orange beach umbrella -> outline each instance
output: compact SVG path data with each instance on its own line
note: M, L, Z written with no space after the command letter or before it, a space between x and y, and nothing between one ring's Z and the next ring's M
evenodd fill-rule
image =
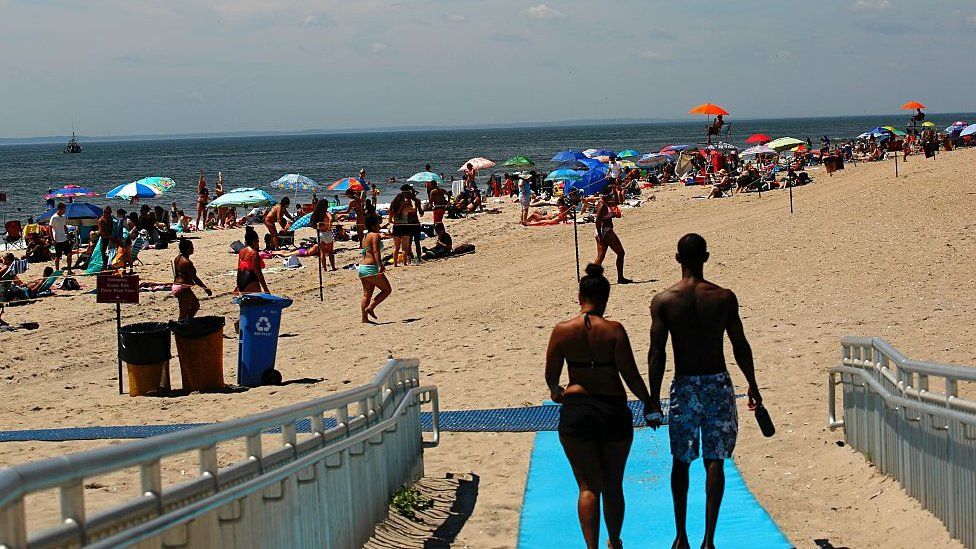
M730 113L718 105L708 103L704 103L695 107L689 111L689 114L718 115L727 115Z
M920 102L914 101L909 101L901 106L901 110L906 110L923 109L927 107Z

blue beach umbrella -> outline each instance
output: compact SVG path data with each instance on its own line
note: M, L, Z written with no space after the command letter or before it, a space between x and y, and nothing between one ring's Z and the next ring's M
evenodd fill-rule
M295 220L291 225L291 229L294 231L304 228L309 227L311 219L312 213L311 211Z
M45 199L60 198L92 197L98 196L99 194L89 189L74 185L67 185L60 189L56 190L49 194L45 195Z
M423 171L415 174L408 179L408 181L413 182L417 182L424 183L432 181L435 181L439 183L443 183L443 178L438 174L433 172Z
M572 160L559 163L556 167L555 170L568 169L575 170L584 169L582 170L588 169L588 165L579 160Z
M607 149L598 149L590 154L590 157L593 158L603 156L612 157L617 155L613 150Z
M299 174L290 173L283 176L269 185L273 188L295 191L315 192L319 187L319 184L310 178Z
M622 159L625 158L635 158L640 156L640 152L636 150L632 149L626 149L617 153L617 157Z
M551 160L553 162L564 162L584 159L588 158L580 151L576 150L563 150L554 155Z
M237 207L263 207L278 203L270 194L263 190L252 188L238 188L230 191L208 203L209 208L226 207L234 208Z
M101 217L103 210L97 206L87 203L67 203L65 218L69 220L88 219L96 219ZM58 208L55 207L36 217L37 222L41 223L49 220L56 212Z
M585 196L595 194L600 192L608 185L607 174L608 172L606 168L594 168L586 172L579 181L568 181L564 189L564 193L568 193L575 189Z
M583 176L582 173L576 170L568 169L559 169L549 173L545 179L547 181L577 181L581 180Z
M583 159L579 159L579 162L585 165L587 169L606 169L606 164L596 159L585 158Z
M137 182L123 184L118 186L106 193L106 198L120 198L124 199L141 198L154 198L160 195L163 191L157 188Z

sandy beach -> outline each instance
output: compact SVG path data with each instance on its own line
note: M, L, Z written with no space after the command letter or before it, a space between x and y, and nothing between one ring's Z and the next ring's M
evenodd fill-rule
M913 156L895 179L892 162L855 165L830 177L822 170L810 171L816 183L794 189L795 214L790 214L786 190L703 201L704 188L671 186L644 191L643 207L626 210L616 224L627 253L627 272L639 284L613 287L607 314L627 327L639 365L646 376L650 298L676 280L675 243L686 232L698 232L708 240L712 259L706 266L706 277L737 292L756 359L757 376L779 433L765 440L741 403L742 427L735 459L751 489L797 547L814 547L817 539L838 547L957 547L941 523L850 448L839 444L844 434L826 430L826 370L839 361L839 338L850 334L881 336L911 358L976 365L969 327L976 321L974 188L976 151L969 149L939 155L934 161ZM196 394L174 398L133 398L117 395L114 306L96 304L93 295L63 293L26 306L7 308L5 321L41 323L39 330L0 333L0 375L5 391L0 430L218 421L316 397L366 382L390 356L420 358L423 381L439 386L442 410L534 406L549 397L543 378L543 355L552 325L578 312L572 226L526 228L517 224L516 204L504 201L499 214L480 214L448 224L455 243L474 242L477 253L387 271L395 292L377 311L381 326L361 325L359 311L360 283L351 269L326 273L325 301L319 302L316 263L309 258L304 269L268 273L270 291L296 299L284 313L277 366L289 384L230 394ZM532 434L446 434L440 447L426 453L427 474L472 473L480 479L475 511L456 540L456 547L514 547ZM244 236L242 230L195 233L196 267L216 296L202 300L201 315L227 315L229 335L238 311L232 300L236 261L227 244ZM0 444L0 466L94 447L105 442ZM167 292L142 293L140 306L123 306L123 323L175 318L177 305ZM143 252L138 270L145 280L169 281L175 250ZM96 505L108 501L125 479L108 479L90 488ZM225 380L236 379L237 340L226 339L224 354ZM580 226L581 261L593 258L592 225ZM339 265L351 264L358 257L351 242L337 244ZM646 517L632 507L627 519L660 521L662 528L673 528L672 517ZM577 487L569 477L558 489L574 500ZM738 388L744 388L743 376L730 364ZM86 289L94 289L94 279L79 279Z

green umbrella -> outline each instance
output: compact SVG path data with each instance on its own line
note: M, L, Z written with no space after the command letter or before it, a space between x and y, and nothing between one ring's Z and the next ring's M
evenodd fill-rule
M778 152L793 149L801 145L805 145L807 142L790 137L782 137L766 144L770 148Z
M901 137L906 135L906 133L904 132L899 130L892 126L884 126L883 128L889 130L893 135Z
M530 167L535 165L533 161L527 157L519 155L508 159L501 165L508 167Z

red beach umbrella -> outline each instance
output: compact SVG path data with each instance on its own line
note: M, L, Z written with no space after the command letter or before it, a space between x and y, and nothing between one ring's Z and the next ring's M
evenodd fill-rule
M755 133L746 139L746 143L764 144L772 141L772 138L765 134L759 133Z

